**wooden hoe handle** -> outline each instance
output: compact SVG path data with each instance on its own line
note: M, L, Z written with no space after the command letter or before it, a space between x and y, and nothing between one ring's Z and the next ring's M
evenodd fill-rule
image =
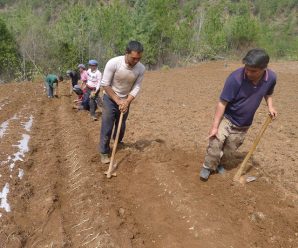
M235 175L233 180L235 181L239 181L246 167L246 165L248 161L252 155L256 148L260 140L268 126L271 123L272 119L271 115L268 115L268 116L259 133L255 139L248 153L245 157L243 161L240 166L240 167Z
M123 115L124 115L122 111L120 114L120 115L117 131L116 136L113 147L111 158L109 166L109 168L106 174L107 174L107 178L111 178L113 170L114 170L114 159L118 143L120 132L121 127L122 125Z

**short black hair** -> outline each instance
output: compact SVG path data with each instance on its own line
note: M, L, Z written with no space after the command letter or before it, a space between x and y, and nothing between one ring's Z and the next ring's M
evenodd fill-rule
M256 48L255 49L251 49L242 60L243 64L253 67L259 68L263 69L267 67L268 64L270 59L268 54L267 53L264 49Z
M126 53L132 53L130 52L135 51L139 53L143 52L144 48L143 50L143 46L140 42L136 41L132 40L134 41L130 41L127 46L126 49Z
M60 75L58 78L59 81L63 81L63 76Z

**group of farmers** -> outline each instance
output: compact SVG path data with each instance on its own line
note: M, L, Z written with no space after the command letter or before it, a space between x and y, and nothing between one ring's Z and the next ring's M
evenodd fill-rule
M243 142L246 134L253 121L254 115L264 97L268 107L268 111L272 118L276 118L277 113L273 105L272 97L276 83L276 76L274 72L267 68L269 61L269 56L264 49L251 49L242 60L244 66L231 73L227 78L217 104L213 122L209 134L209 143L200 173L200 180L207 181L212 172L224 173L224 168L225 162L232 154ZM140 62L143 52L143 47L141 43L137 41L131 41L127 44L125 55L112 58L107 62L103 74L98 69L98 62L95 60L89 60L89 69L86 71L85 65L81 64L78 67L80 75L73 71L68 71L67 74L71 78L73 89L79 96L77 109L89 109L92 119L97 120L96 112L95 111L98 105L102 106L101 128L99 149L102 163L106 164L110 162L110 139L115 139L121 111L123 114L123 118L118 143L121 144L124 136L129 109L131 103L139 93L144 75L145 69L144 65ZM48 92L48 97L54 97L53 91L55 84L64 79L53 75L48 75L46 81ZM99 95L100 89L103 89L103 96L101 101ZM81 85L77 85L80 78Z

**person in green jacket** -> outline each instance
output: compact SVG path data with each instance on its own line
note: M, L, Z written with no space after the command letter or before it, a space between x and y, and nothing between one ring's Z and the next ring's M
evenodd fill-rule
M57 88L58 86L58 82L59 82L63 81L63 77L61 76L59 76L59 77L53 74L49 74L46 76L45 83L46 85L48 98L54 98L52 97L57 96L54 92Z

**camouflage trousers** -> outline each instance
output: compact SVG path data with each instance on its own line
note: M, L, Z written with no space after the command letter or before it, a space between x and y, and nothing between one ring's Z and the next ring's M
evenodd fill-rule
M218 133L216 136L209 139L209 143L206 154L203 166L204 167L211 170L216 170L219 164L224 164L242 144L244 140L249 127L239 127L231 123L228 119L224 117L221 122L218 129Z

